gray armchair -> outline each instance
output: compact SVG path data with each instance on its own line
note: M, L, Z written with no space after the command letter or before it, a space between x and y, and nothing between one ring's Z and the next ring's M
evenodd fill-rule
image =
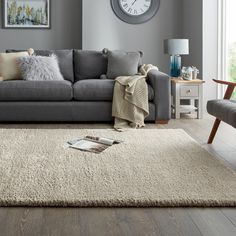
M236 87L236 83L218 80L212 80L217 83L228 86L225 95L223 99L213 100L209 101L207 104L207 109L208 113L216 117L216 119L214 124L210 135L208 140L208 144L211 144L213 141L217 131L221 122L222 121L236 128L236 101L234 100L230 100L231 97L235 87Z

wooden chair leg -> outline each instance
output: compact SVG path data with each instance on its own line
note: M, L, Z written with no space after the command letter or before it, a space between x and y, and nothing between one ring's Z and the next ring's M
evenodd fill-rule
M212 144L213 141L215 137L217 131L221 122L221 120L217 119L216 119L213 126L211 133L208 140L208 144Z

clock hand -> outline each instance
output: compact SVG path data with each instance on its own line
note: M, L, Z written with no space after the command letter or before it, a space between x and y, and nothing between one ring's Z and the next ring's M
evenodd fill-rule
M135 1L132 3L132 7L134 5L137 0L133 0Z

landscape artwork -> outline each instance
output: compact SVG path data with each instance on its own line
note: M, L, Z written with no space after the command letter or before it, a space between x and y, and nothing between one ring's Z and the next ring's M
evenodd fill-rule
M4 28L50 28L50 0L4 0Z

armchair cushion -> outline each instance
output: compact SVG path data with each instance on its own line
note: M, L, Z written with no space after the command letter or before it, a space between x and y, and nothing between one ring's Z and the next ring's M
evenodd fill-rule
M223 121L232 126L235 128L236 128L236 100L226 100L223 99L219 100L214 100L208 101L207 105L207 109L208 113Z

